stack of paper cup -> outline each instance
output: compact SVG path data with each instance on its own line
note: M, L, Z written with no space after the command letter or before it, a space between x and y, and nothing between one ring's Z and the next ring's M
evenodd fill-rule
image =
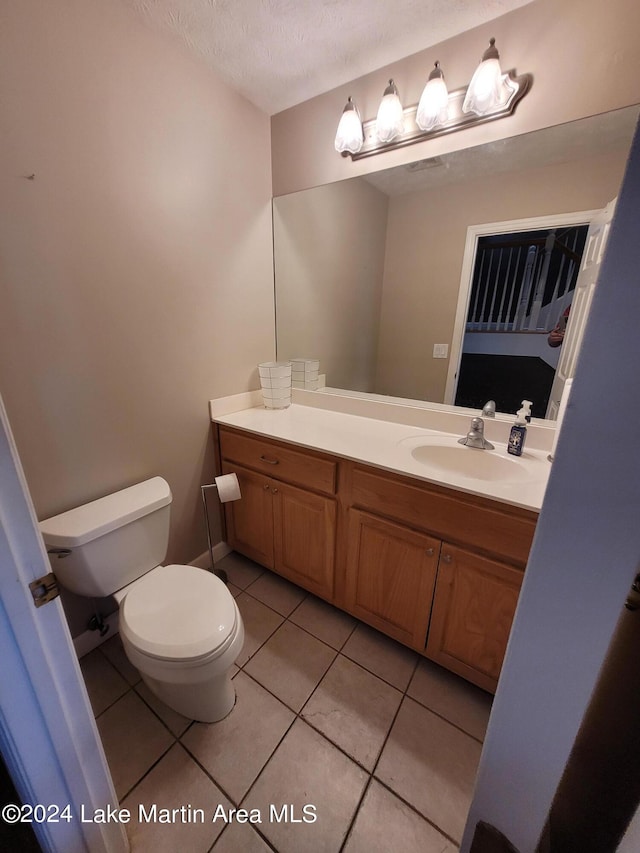
M309 390L316 390L318 386L319 360L310 358L296 358L291 359L292 371L292 386L295 388L301 388Z
M291 402L291 389L292 375L290 362L266 362L258 365L261 385L265 407L272 409L280 409L288 407Z

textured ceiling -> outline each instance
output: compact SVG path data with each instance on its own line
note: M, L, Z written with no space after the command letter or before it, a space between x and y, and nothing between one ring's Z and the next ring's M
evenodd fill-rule
M271 115L506 13L532 0L121 0L154 27L170 31L180 38L226 82L258 107Z

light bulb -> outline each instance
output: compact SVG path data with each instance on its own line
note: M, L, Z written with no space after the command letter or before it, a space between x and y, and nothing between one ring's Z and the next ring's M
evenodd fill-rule
M337 152L345 154L348 153L355 154L360 150L363 144L363 129L361 119L356 106L350 97L349 97L342 114L337 130L334 145Z
M380 142L385 143L390 142L404 131L404 114L402 105L394 81L390 79L389 84L385 90L378 111L376 121L376 133Z
M491 112L506 103L511 93L511 88L504 81L499 61L499 55L495 45L495 41L493 37L490 41L490 46L485 52L482 60L474 73L466 93L462 109L464 113L472 112L481 116Z
M436 61L420 99L416 115L416 123L421 130L428 131L437 125L446 122L448 118L448 110L449 98L444 76L437 61Z

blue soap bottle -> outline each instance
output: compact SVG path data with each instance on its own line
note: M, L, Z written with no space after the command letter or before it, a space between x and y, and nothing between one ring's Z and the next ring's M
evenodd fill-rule
M530 421L531 401L523 400L522 407L517 413L514 424L511 429L507 445L507 450L510 455L521 456L524 448L526 436L528 419Z

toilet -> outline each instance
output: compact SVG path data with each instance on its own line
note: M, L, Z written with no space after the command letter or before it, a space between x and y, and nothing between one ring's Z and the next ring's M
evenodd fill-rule
M232 665L242 649L244 638L243 621L234 599L223 582L211 572L189 565L161 565L168 544L171 493L168 483L160 476L148 480L40 522L40 530L51 557L54 573L62 586L78 595L92 597L114 596L119 605L120 634L127 657L138 670L150 690L169 707L188 718L204 722L215 722L226 716L234 708L235 692L230 675Z

